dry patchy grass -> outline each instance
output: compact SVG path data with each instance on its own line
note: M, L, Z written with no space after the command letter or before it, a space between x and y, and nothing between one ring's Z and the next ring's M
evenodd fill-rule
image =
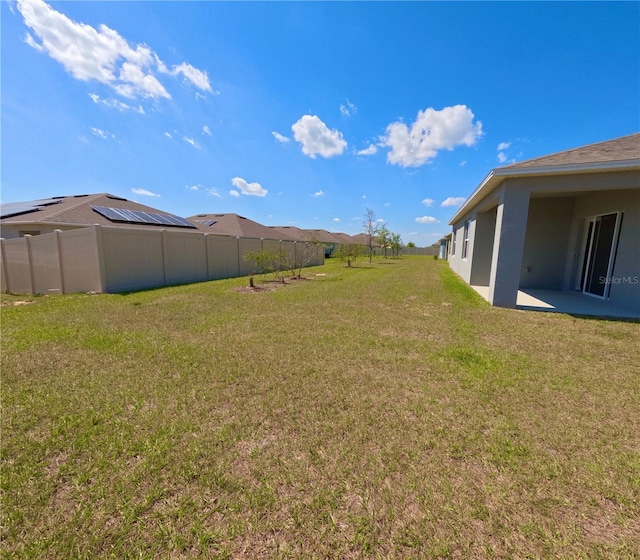
M81 295L12 299L35 304L2 306L2 537L4 558L637 558L640 547L640 330L638 324L491 308L456 278L442 261L413 257L346 268L335 261L307 272L308 282L297 282L251 297L241 291L245 278L121 295Z

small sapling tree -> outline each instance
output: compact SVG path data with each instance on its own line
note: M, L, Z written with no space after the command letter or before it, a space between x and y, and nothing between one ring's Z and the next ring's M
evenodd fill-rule
M341 244L336 254L341 261L346 261L348 268L352 267L356 262L357 260L366 250L365 246L358 244Z
M374 211L368 208L365 213L364 218L363 226L364 232L367 236L367 245L368 249L369 263L371 263L374 250L374 245L376 237L378 233L378 224L376 220Z

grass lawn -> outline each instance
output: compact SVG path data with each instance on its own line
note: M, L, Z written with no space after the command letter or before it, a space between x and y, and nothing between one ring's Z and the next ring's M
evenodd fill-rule
M351 270L336 260L305 270L306 279L250 294L236 288L247 285L246 277L121 295L2 296L2 473L2 558L263 558L267 559L446 558L640 558L640 324L491 308L450 271L447 264L424 256L363 262Z

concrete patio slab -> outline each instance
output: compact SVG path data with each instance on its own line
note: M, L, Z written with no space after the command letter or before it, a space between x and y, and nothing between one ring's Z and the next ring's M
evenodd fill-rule
M579 292L526 289L518 291L517 304L517 309L563 313L574 315L619 318L640 320L640 314L632 310L620 308L612 305L608 302ZM474 286L473 289L488 301L489 290L488 286Z

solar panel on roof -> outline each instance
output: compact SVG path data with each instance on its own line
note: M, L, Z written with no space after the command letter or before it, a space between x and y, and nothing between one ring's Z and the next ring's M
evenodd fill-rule
M150 212L99 206L91 206L92 209L111 221L116 222L141 224L150 225L172 226L197 228L197 226L183 218L169 214L162 214Z
M24 202L6 203L0 205L0 218L5 218L37 211L42 207L48 206L62 202L62 200L50 198L51 199L42 199Z

